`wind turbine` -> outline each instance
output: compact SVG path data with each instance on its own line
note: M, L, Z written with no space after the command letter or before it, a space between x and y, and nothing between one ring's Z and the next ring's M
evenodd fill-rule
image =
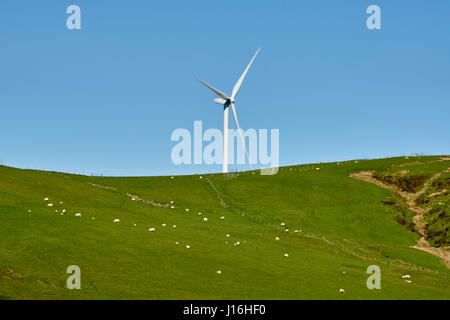
M231 96L229 96L221 91L213 87L200 79L196 77L195 78L201 83L213 92L218 98L214 99L215 103L218 104L223 105L224 115L224 130L223 157L224 155L222 172L227 174L228 170L228 129L229 109L230 105L234 116L234 117L247 158L251 168L251 165L248 153L246 149L245 142L239 123L236 110L235 103L235 99L250 68L260 50L259 47L243 73L234 86Z

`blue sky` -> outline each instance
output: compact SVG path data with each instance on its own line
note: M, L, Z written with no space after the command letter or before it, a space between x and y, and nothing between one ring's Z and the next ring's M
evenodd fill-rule
M177 143L170 141L171 132L178 127L192 130L194 120L203 120L203 128L222 128L222 109L212 101L213 95L192 78L193 73L228 94L258 46L262 48L239 94L237 106L242 128L276 128L280 130L280 165L286 165L311 162L380 157L415 153L450 154L450 2L446 0L422 1L358 1L239 0L95 1L79 0L29 1L17 0L0 2L0 162L9 166L84 173L102 173L106 175L165 175L220 171L220 166L193 165L175 166L170 159L171 149ZM382 30L369 31L366 27L366 8L371 4L380 5L382 14ZM68 30L66 8L72 4L80 5L82 14L82 30Z

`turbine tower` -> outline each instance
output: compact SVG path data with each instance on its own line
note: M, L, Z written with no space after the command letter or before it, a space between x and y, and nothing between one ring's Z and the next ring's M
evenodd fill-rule
M223 153L223 167L222 169L223 173L228 173L228 131L229 107L231 107L234 117L247 158L251 168L251 165L248 153L246 149L245 142L239 123L236 110L235 103L235 99L250 68L260 50L260 47L256 52L248 65L241 76L236 83L232 91L231 97L221 91L211 86L197 77L195 77L197 80L213 92L218 98L214 99L215 103L218 104L223 105L224 119L224 129L223 136L224 134Z

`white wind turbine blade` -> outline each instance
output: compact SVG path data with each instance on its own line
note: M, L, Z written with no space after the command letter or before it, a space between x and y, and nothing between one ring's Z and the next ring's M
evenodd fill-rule
M245 141L243 136L242 131L240 128L240 127L237 115L236 109L234 103L232 103L230 104L233 112L234 118L236 122L240 136L242 144L243 144L244 150L246 154L247 158L249 162L250 167L252 170L252 165L250 161L248 152L246 148Z
M258 49L253 57L250 62L246 69L245 69L243 73L236 83L233 89L231 98L235 98L250 68L253 62L258 54L260 50L260 48L258 48Z
M212 91L219 97L222 98L226 100L230 100L230 97L221 91L211 86L205 82L198 78L194 76L196 80L197 80Z

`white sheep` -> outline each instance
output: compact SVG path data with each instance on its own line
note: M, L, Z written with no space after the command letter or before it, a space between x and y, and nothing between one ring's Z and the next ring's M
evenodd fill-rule
M288 258L286 257L288 257L290 256L286 253L285 252L284 257Z
M113 223L114 222L115 223L119 223L121 221L118 219L114 219Z
M187 208L184 210L187 212L189 212L189 209Z
M162 227L166 227L166 224L164 223L163 222Z
M173 225L173 229L176 229L176 225Z
M186 248L189 249L190 247L190 245L186 245Z
M276 235L275 240L278 240L276 241L280 240L278 236L277 237Z
M48 201L49 199L47 196L44 200L44 201Z
M341 288L339 291L339 292L343 294L344 292L345 294L345 290Z
M289 229L286 229L286 233L290 232L289 231Z
M285 223L283 222L282 221L281 226L285 226Z
M75 213L75 217L81 217L81 213Z
M207 222L208 220L209 219L205 217L203 220L203 221Z
M203 214L200 212L198 212L198 215L201 216Z
M53 206L52 202L51 204L50 202L47 206L52 208Z
M179 242L178 241L174 242L177 244L175 245L179 245Z
M223 271L219 270L218 269L217 274L221 274L222 272Z
M226 237L230 237L230 234L226 234Z
M170 206L170 208L175 209L175 206Z
M149 228L148 231L150 232L154 232L155 230L155 228Z
M66 209L63 209L62 212L64 215L66 213Z
M170 204L173 204L174 203L173 199L171 202L170 200Z
M222 216L221 215L220 220L224 220L225 218L226 217Z
M403 275L402 278L403 279L409 279L411 277L408 273L407 275Z

